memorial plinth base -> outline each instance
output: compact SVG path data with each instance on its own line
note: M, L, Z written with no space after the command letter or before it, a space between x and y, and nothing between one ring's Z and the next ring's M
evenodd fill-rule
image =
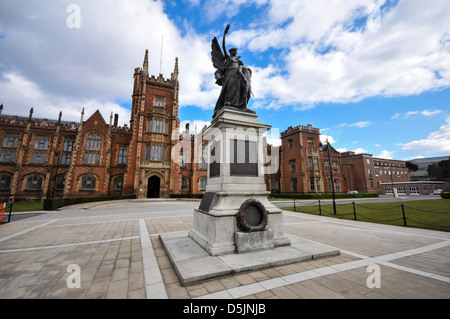
M283 218L282 211L271 204L267 199L267 192L259 193L242 193L220 192L214 194L212 201L215 206L212 210L206 211L195 209L193 213L193 228L188 234L196 243L212 256L216 256L240 252L236 245L236 232L243 232L238 228L236 215L238 212L239 208L244 201L250 198L260 201L266 207L267 213L267 226L265 230L271 231L272 235L268 243L268 237L258 237L262 242L254 242L254 250L269 249L276 247L289 245L291 241L284 235L283 228ZM246 250L251 250L251 246L249 243ZM256 235L252 235L256 238Z
M177 232L175 233L165 233L160 235L162 243L172 264L180 282L184 286L196 284L205 281L240 273L253 271L300 262L308 261L319 258L339 255L340 251L334 248L297 237L288 235L289 241L292 243L288 246L276 247L269 250L254 250L243 253L237 253L218 256L212 256L189 236L187 232Z

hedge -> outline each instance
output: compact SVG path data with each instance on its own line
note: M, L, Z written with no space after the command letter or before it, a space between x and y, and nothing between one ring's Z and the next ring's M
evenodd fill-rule
M332 194L271 194L270 197L277 198L298 199L331 199L333 198ZM337 193L336 195L335 193L335 198L362 198L375 197L379 197L379 193L361 193L353 194L341 193Z
M311 194L273 194L269 195L269 198L273 198L302 199L332 199L332 194ZM375 197L379 197L379 193L361 193L355 194L337 193L334 198L360 198ZM171 194L170 198L191 198L202 199L204 194Z
M443 199L450 199L450 192L441 192L440 195Z
M48 210L51 211L66 206L90 202L107 201L114 200L131 199L135 199L137 195L118 195L116 196L108 196L86 197L75 197L61 198L45 199L43 205L44 210Z
M186 198L201 199L203 198L203 194L170 194L170 198Z

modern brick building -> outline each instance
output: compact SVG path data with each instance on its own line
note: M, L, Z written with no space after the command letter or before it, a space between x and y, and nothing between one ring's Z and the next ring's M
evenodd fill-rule
M398 196L407 195L432 195L435 190L443 190L444 186L444 181L407 181L405 182L383 182L379 184L379 193L382 195L393 195L395 191Z
M397 160L377 158L372 156L371 154L356 154L353 152L341 153L341 161L343 168L346 181L346 186L348 190L354 190L365 193L372 193L379 192L379 183L406 182L410 181L409 169L406 166L406 162Z

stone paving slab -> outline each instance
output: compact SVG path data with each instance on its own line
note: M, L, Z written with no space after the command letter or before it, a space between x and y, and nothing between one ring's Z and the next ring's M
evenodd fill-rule
M278 247L273 249L239 254L231 254L220 256L211 256L189 237L187 232L176 232L178 233L160 234L161 241L172 263L182 285L190 285L210 279L227 275L283 265L328 256L339 255L339 250L334 248L309 241L304 240L298 237L293 238L290 246Z
M242 273L235 273L184 287L179 280L160 238L189 230L192 226L192 210L199 203L172 201L171 202L123 203L116 207L110 202L105 209L82 210L69 209L19 220L0 226L0 299L17 298L39 299L43 298L96 299L118 298L123 299L146 299L159 296L175 299L205 298L284 299L302 298L399 299L421 298L450 299L450 233L337 219L291 212L285 212L285 231L294 243L299 237L313 245L324 245L340 250L341 254L255 270L248 270ZM67 266L71 264L78 264L81 270L81 288L67 288ZM375 264L380 267L381 288L368 288L367 281L369 276L368 267ZM141 227L144 222L147 232Z

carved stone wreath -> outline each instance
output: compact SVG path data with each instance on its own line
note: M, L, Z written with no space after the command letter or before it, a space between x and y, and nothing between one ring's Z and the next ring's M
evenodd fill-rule
M258 231L262 231L266 228L267 224L268 214L266 209L263 204L259 201L255 199L248 199L241 205L238 213L237 214L237 221L239 228L244 231L253 232Z

